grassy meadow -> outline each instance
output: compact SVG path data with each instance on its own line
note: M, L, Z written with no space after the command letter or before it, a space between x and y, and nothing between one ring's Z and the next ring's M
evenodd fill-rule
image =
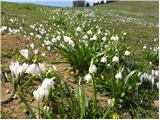
M89 7L76 7L68 8L52 7L29 4L24 4L1 2L1 68L2 72L1 87L1 118L21 118L64 119L114 119L118 118L123 119L159 119L159 37L159 32L158 1L123 1Z

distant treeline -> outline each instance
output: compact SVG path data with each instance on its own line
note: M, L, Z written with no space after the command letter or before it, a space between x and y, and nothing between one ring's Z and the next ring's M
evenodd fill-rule
M102 4L106 4L118 1L116 0L108 1L104 2L103 0L99 1L101 2L97 1L99 2L94 2L93 5L94 6ZM90 6L89 2L87 2L85 6L88 7Z
M118 1L116 0L103 2L105 1L101 0L100 2L98 1L99 2L94 2L93 5L94 6L102 4L106 4Z

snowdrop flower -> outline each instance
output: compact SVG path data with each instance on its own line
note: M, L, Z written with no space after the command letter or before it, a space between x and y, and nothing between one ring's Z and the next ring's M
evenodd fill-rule
M29 33L31 34L29 35L33 37L34 35L34 33Z
M95 34L92 39L91 37L91 39L96 41L97 40L97 36Z
M61 36L60 35L55 38L59 41L61 40Z
M124 55L126 56L130 56L130 52L129 51L125 51Z
M45 72L46 70L45 63L40 63L38 64L42 72Z
M37 55L39 51L40 50L37 49L33 50L34 54Z
M108 101L108 105L109 107L113 107L115 103L115 99L114 98L110 99L109 97Z
M19 63L18 61L14 63L12 61L11 64L9 67L12 74L13 75L17 76L16 77L16 78L23 72L23 68Z
M46 53L42 53L42 56L45 56Z
M89 36L85 35L83 37L84 40L88 39L88 37Z
M124 36L128 34L126 33L125 31L123 34Z
M39 65L35 64L32 64L27 68L26 73L31 74L40 74L41 73L41 69L40 69Z
M47 46L52 44L49 40L44 43L47 45Z
M57 40L56 38L52 38L52 40L51 40L54 44L55 42L56 44Z
M49 45L47 48L48 52L51 48Z
M35 38L40 39L41 39L41 36L37 34L35 37Z
M45 91L43 87L39 86L39 88L33 92L33 94L37 101L41 101L46 94L47 96L47 91Z
M105 36L109 35L107 34L109 33L105 33Z
M72 39L70 37L66 36L63 37L63 38L65 42L68 42Z
M152 62L149 62L150 65L152 65Z
M22 56L26 58L24 59L28 59L28 55L29 53L28 49L23 49L19 51Z
M112 62L118 63L119 62L119 58L116 56L115 55L112 59Z
M74 47L75 43L74 44L73 40L69 40L68 43L70 45Z
M146 49L148 47L144 46L143 45L143 49Z
M156 83L157 88L159 89L159 83L160 82Z
M92 31L90 29L88 32L87 30L87 34L92 35Z
M158 77L159 75L159 70L152 70L151 73L153 76Z
M45 47L45 45L46 44L42 43L42 47Z
M107 61L106 57L102 57L100 62L102 63L106 63Z
M87 74L84 79L85 81L86 79L87 83L91 81L92 80L92 76L89 74Z
M48 89L53 88L54 84L54 81L52 81L56 78L45 78L45 79L42 84L42 88L45 90L50 90Z
M25 72L29 65L25 63L23 63L22 66L23 70L22 68L22 72Z
M109 64L107 64L107 67L111 67L111 65Z
M33 50L34 48L34 43L30 44L30 46Z
M81 32L82 31L81 27L77 27L76 30L77 32Z
M105 41L106 41L106 37L103 37L102 40Z
M102 33L99 29L97 33L100 34Z
M49 112L49 106L46 106L45 104L44 109L45 110L48 112Z
M147 76L148 82L149 80L152 84L153 85L154 84L154 80L155 80L154 76L150 75Z
M112 35L111 40L117 42L119 39L118 35L114 36L113 37Z
M122 78L122 73L120 72L116 74L115 77L117 80L121 80Z
M92 73L90 74L95 73L97 72L97 67L95 65L91 65L89 69L89 73Z

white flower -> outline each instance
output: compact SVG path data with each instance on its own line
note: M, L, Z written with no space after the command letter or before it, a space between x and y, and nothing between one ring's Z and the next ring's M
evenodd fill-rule
M153 76L158 77L159 75L159 70L152 70L151 73Z
M87 83L92 80L92 76L89 74L87 74L84 79L85 81L86 79Z
M107 64L107 67L111 67L111 65L109 64Z
M77 27L76 30L77 32L81 32L82 31L81 27Z
M119 62L119 58L116 56L115 55L112 59L112 62L118 63Z
M146 49L148 47L144 46L143 45L143 49Z
M45 56L46 53L42 53L42 56Z
M30 33L30 34L33 38L34 34L34 33Z
M40 69L39 65L35 64L32 64L27 68L26 73L31 74L40 74L41 73L41 69Z
M105 33L105 36L109 35L107 34L109 33Z
M102 57L100 62L104 63L108 62L107 61L106 57Z
M54 78L47 78L43 81L42 86L42 88L45 90L49 90L49 89L54 87L54 80L53 82Z
M125 31L123 34L124 36L128 34L126 33Z
M70 45L74 47L75 44L73 40L69 40L68 43Z
M130 56L130 52L129 51L125 51L124 55L126 56Z
M12 74L13 75L17 76L16 77L16 78L23 72L23 68L19 63L18 61L14 63L12 61L11 64L9 67Z
M59 41L61 40L61 36L59 35L55 38Z
M66 36L63 37L63 38L65 42L68 42L72 39L70 37Z
M84 40L88 39L88 37L89 36L85 35L83 37Z
M114 36L112 36L111 39L113 41L118 41L119 39L118 35Z
M121 80L122 78L122 73L120 72L116 74L115 77L117 80Z
M90 74L95 73L97 72L97 67L95 65L91 65L89 69L89 73L92 73Z
M33 50L34 54L37 55L39 51L40 50L37 49Z
M157 88L159 89L159 83L160 82L156 83Z
M30 44L30 46L33 50L34 48L34 43Z
M106 37L103 37L102 40L105 41L106 41Z
M51 48L49 45L47 48L48 52Z
M45 45L46 45L49 46L47 45L52 45L52 43L48 40L49 41L45 41Z
M42 72L45 72L46 70L45 63L40 63L38 64Z
M92 35L92 31L90 29L88 32L87 30L87 34Z
M100 34L102 33L99 29L97 33Z
M28 49L23 49L19 51L22 56L26 58L24 59L28 59L28 55L29 53Z
M114 98L110 99L109 97L108 101L108 105L109 107L113 107L115 103L115 99Z
M51 40L54 44L55 42L56 44L57 40L56 38L52 38L52 40Z
M45 104L44 109L45 110L48 112L49 112L49 106L46 106Z
M96 41L97 40L97 36L95 34L91 39Z
M44 96L48 94L48 91L44 90L44 88L40 86L39 87L39 88L33 92L33 94L37 101L38 101L42 100Z
M25 63L23 63L22 66L23 70L22 68L22 71L25 72L29 65Z
M153 75L148 75L147 77L148 81L152 83L153 86L154 82L155 79Z

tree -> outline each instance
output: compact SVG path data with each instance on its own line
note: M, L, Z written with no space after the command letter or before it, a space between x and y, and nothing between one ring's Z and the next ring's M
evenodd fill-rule
M103 0L99 3L101 4L104 4L104 1Z
M93 5L94 6L97 4L94 2Z
M90 7L90 5L88 1L86 4L86 7Z

